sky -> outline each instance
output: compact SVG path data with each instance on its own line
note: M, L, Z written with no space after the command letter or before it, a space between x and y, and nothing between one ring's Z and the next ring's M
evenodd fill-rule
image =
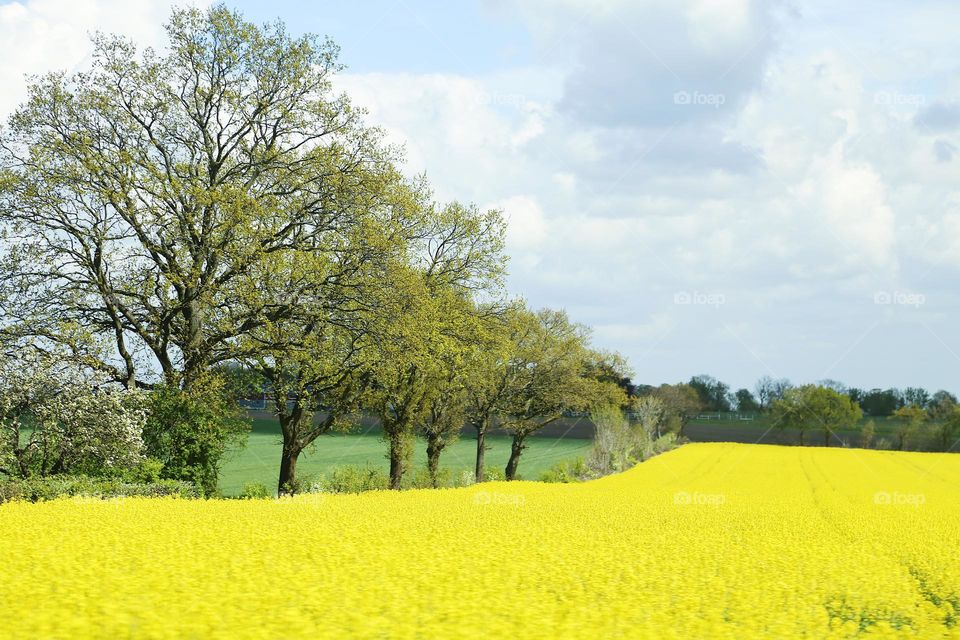
M256 22L281 19L293 33L314 32L337 41L346 70L335 81L406 154L406 171L427 174L440 200L458 200L503 210L508 220L509 289L533 305L566 309L574 320L593 326L595 344L627 355L639 383L677 382L706 372L739 389L765 374L804 383L829 378L862 388L919 386L960 390L960 92L960 49L955 45L960 3L927 1L565 0L294 2L228 2ZM124 33L143 45L162 44L162 25L171 3L134 0L0 0L0 116L9 113L24 96L24 74L84 68L94 29Z

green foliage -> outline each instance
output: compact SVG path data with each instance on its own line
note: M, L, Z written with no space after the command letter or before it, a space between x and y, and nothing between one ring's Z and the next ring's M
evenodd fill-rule
M652 423L639 422L631 425L622 411L616 406L609 405L597 408L590 414L596 428L593 446L586 461L586 466L590 476L596 477L624 471L636 464L676 446L677 437L675 433L657 434Z
M691 378L688 385L694 389L699 397L704 409L711 411L725 412L730 410L730 397L728 385L708 375L699 375Z
M579 482L587 479L590 475L590 470L587 466L582 456L572 462L564 461L557 463L541 473L539 477L539 481L549 483L566 483Z
M242 499L260 499L273 498L274 494L262 483L256 482L249 482L244 484L243 490L239 497Z
M241 445L245 440L250 424L225 392L222 381L215 376L203 376L185 389L163 384L150 392L148 400L148 415L144 430L144 444L147 455L163 463L162 476L167 479L184 480L196 484L207 496L216 493L218 475L223 456L228 447Z
M954 411L957 406L957 398L951 393L944 390L939 390L933 394L928 403L928 411L932 419L937 420L943 420L949 417Z
M642 431L636 432L630 425L623 413L618 407L608 405L595 408L591 413L591 419L595 426L594 443L587 463L594 475L601 476L622 471L638 463L637 450L640 443L638 437Z
M150 484L160 482L163 477L163 462L154 458L145 458L135 466L125 471L121 476L124 481L135 484Z
M756 399L761 410L769 410L775 401L783 399L785 392L793 386L787 378L775 379L768 375L763 375L755 385Z
M35 502L64 497L88 497L103 498L132 497L136 496L149 497L175 496L187 498L195 498L202 497L202 493L193 483L177 480L162 480L146 483L131 482L118 478L93 478L86 476L73 476L61 475L57 476L0 480L0 503L14 500Z
M865 414L873 417L893 415L900 404L899 392L895 389L889 389L885 390L877 389L873 389L865 392L853 393L862 409Z
M327 475L322 477L312 486L310 491L332 493L358 493L375 490L386 490L389 486L389 477L382 470L368 466L347 465L335 468Z
M497 482L506 480L503 468L497 467L489 466L484 469L484 482Z
M909 445L914 437L922 430L929 419L928 413L922 408L916 405L907 405L900 408L893 412L893 417L899 419L894 435L895 442L897 450L905 450Z
M680 438L684 424L681 416L674 413L675 414L668 414L664 421L664 426L662 430L663 433L671 433Z
M869 448L873 442L876 431L876 426L874 420L870 419L861 427L860 434L860 443L862 448Z
M452 474L449 468L439 468L436 473L436 479L432 476L429 468L421 467L415 469L410 481L410 487L416 489L422 489L453 486L452 478Z
M952 405L949 412L936 425L934 432L935 439L938 446L941 451L951 451L958 437L960 437L960 407Z
M788 389L780 400L775 401L772 408L776 426L783 428L796 428L800 434L800 444L803 444L804 433L811 430L821 430L824 437L824 444L829 444L829 437L837 430L854 427L861 418L863 414L859 406L846 395L830 388L816 385L804 385L804 386Z
M735 392L736 406L736 410L740 412L754 413L760 411L761 408L753 394L749 389L742 388Z
M564 311L545 309L535 312L520 308L514 315L511 335L512 353L507 365L511 382L506 394L503 425L510 432L525 437L561 417L565 411L584 411L596 404L601 390L611 389L618 390L616 385L585 377L588 372L592 354L588 351L589 331L585 326L572 322Z
M663 404L663 413L664 427L660 432L672 432L682 437L684 427L703 409L704 405L697 391L693 386L683 383L676 384L664 384L651 391L650 395L659 399Z

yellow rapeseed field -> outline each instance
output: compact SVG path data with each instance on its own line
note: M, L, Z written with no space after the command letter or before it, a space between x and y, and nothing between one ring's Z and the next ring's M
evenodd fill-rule
M960 455L696 443L656 458L626 473L585 484L491 483L464 489L341 496L306 496L280 501L196 501L165 499L89 500L0 505L0 638L295 638L340 637L381 638L853 637L858 634L960 638Z

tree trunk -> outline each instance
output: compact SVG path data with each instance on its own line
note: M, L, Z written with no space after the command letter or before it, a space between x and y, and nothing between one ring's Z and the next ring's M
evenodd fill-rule
M824 433L824 443L826 447L830 447L830 435L831 435L829 430L825 430Z
M278 495L293 495L296 491L296 467L299 455L302 450L297 447L284 445L282 453L278 486Z
M505 474L506 480L511 481L515 479L518 465L522 452L525 448L524 442L524 437L519 434L514 434L511 449L511 454L505 469Z
M804 445L804 431L800 429L799 434L799 445L802 446Z
M476 423L475 427L477 431L477 442L475 472L475 482L479 483L484 481L484 471L485 465L484 461L485 453L485 438L488 421L485 419Z
M431 480L431 484L433 488L438 488L439 484L438 482L439 464L440 456L444 447L439 437L433 436L428 436L427 459L428 472Z
M312 422L313 416L311 412L306 411L299 400L294 403L292 407L288 407L286 395L280 394L275 394L274 401L276 414L280 423L283 440L283 444L278 486L278 495L293 495L296 491L296 466L299 455L309 442L305 442L301 437L305 424Z
M389 453L390 457L390 489L397 490L401 489L402 478L406 469L405 468L406 449L404 439L401 433L391 433L389 437L390 449Z

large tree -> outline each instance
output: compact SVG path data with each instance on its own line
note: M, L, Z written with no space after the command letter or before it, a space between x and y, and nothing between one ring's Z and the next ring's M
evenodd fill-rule
M600 356L589 349L589 333L584 326L571 322L565 312L547 309L536 312L521 311L520 323L507 365L509 384L505 394L503 426L512 437L511 452L505 470L506 480L516 479L521 454L527 448L527 438L562 417L567 411L583 411L600 404L607 404L620 407L626 403L626 395L617 384L598 380L590 375L595 370L592 366Z
M840 429L855 427L863 414L859 406L846 395L829 388L816 385L804 385L786 391L783 398L774 402L772 409L775 423L779 428L795 428L799 433L799 444L804 445L804 433L811 430L821 430L824 438L824 446L829 446L830 437Z
M905 450L908 446L910 442L923 428L930 418L928 412L918 405L910 404L899 408L893 412L892 417L896 419L894 434L897 450Z
M943 390L939 390L932 395L928 404L928 409L933 420L943 420L954 414L954 411L957 406L957 398L950 392Z
M466 422L467 405L466 384L470 372L463 368L464 361L456 352L447 354L445 361L438 371L438 375L431 383L425 405L425 409L416 427L417 433L426 441L427 469L431 484L436 489L440 484L440 457L447 447L457 441Z
M741 388L734 394L736 399L736 409L740 412L755 412L760 410L760 405L754 397L751 391L745 388Z
M729 387L726 383L724 383L708 375L703 374L692 377L688 383L698 394L705 410L723 412L730 411L731 406Z
M249 307L251 316L257 319L240 339L239 360L261 375L279 421L283 440L278 485L281 494L297 490L296 467L299 455L321 435L338 426L347 427L358 413L360 400L368 382L376 345L386 339L385 328L399 312L394 303L396 279L393 274L403 272L406 240L404 232L410 218L417 216L419 198L411 190L406 197L392 196L393 206L382 212L372 206L365 212L364 223L328 239L322 247L282 249L255 265L241 282L238 298Z
M775 379L768 375L763 375L757 382L755 386L755 395L761 409L766 410L770 409L775 401L782 399L786 391L793 386L787 378Z
M675 432L678 437L683 437L685 429L689 422L703 410L704 406L696 389L685 383L663 384L651 391L651 395L661 400L664 406L663 417L668 430Z
M290 250L325 251L339 245L338 236L363 224L370 211L391 206L390 194L402 179L393 166L394 156L344 96L335 94L330 81L338 69L336 45L311 36L291 37L280 24L255 26L221 5L208 10L175 10L167 25L168 47L138 51L132 42L116 36L96 35L90 71L72 74L52 73L31 81L28 100L14 114L0 136L0 222L7 237L0 276L2 328L7 340L64 346L79 360L129 387L148 383L158 371L170 383L190 385L209 366L237 358L243 334L289 310L289 305L255 307L237 301L239 285L257 265L276 253Z
M380 418L389 449L391 488L399 489L408 466L416 427L426 423L429 410L437 410L438 388L450 382L450 369L466 358L478 346L477 325L481 302L486 305L500 296L504 261L503 248L505 227L499 210L485 211L453 203L444 207L430 208L421 232L410 232L407 262L392 269L390 295L393 311L384 323L371 372L371 383L365 402Z

